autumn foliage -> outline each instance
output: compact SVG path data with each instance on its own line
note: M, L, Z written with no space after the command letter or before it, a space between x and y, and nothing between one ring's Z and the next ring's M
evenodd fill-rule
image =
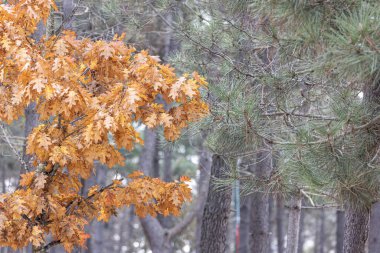
M61 243L68 252L76 246L83 246L88 236L83 227L93 219L107 221L120 207L134 205L137 215L144 216L148 214L154 216L158 213L178 215L183 202L191 198L190 188L182 181L169 183L144 176L141 172L132 173L126 180L115 180L109 185L92 187L86 195L81 194L81 179L87 179L93 173L94 161L98 161L110 167L123 164L124 158L118 150L124 148L131 151L136 143L143 143L133 123L140 122L151 128L163 126L165 137L169 140L175 140L180 134L181 129L187 126L189 122L196 121L208 112L207 104L201 99L200 88L206 85L205 80L196 73L177 77L170 66L160 64L157 59L124 44L120 36L109 42L86 39L79 40L73 31L65 31L55 36L44 37L39 41L32 40L32 36L39 22L46 22L52 9L56 6L52 0L21 0L14 3L0 4L0 120L10 123L24 115L24 108L34 101L40 116L40 123L27 138L27 153L34 155L33 165L38 169L21 175L20 186L13 192L0 196L0 246L24 247L31 243L37 251ZM164 107L163 102L170 106Z

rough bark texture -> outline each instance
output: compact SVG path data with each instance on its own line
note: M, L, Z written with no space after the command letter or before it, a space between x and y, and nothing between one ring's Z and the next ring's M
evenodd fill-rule
M366 243L368 236L368 227L370 212L367 208L362 208L347 206L345 213L345 227L344 242L344 246L343 253L366 253Z
M251 218L250 216L251 228L250 233L252 242L251 253L268 253L269 237L270 233L269 228L269 194L260 192L257 192L253 194L251 202ZM272 162L272 156L269 147L265 147L264 146L257 153L256 157L256 161L250 170L253 172L258 179L263 180L267 179L270 175L273 169Z
M344 235L345 212L341 210L337 210L336 215L336 253L343 253L343 249ZM369 252L371 252L370 250Z
M201 233L201 253L224 253L227 249L227 232L231 201L231 197L232 193L231 189L215 190L215 179L222 179L227 177L226 172L228 170L228 166L222 157L218 155L213 155L211 171L211 181L203 214Z
M370 217L369 233L368 252L370 253L374 252L378 252L380 249L380 202L377 202L377 203L373 205L371 210Z
M288 223L287 242L286 253L297 253L298 248L299 232L300 224L301 210L302 198L300 193L298 193L293 196L290 201L289 208L289 219Z

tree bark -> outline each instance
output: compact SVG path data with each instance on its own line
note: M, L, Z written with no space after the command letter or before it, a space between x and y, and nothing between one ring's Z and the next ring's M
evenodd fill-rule
M270 233L269 228L269 194L260 192L256 192L252 194L251 207L251 215L250 219L251 223L251 239L253 247L251 247L251 253L268 253L269 237ZM270 148L263 145L260 150L258 150L256 157L256 161L250 166L252 171L259 180L267 180L271 173L273 168L272 163L272 157Z
M172 181L173 168L172 167L173 153L171 149L170 148L166 150L162 150L164 151L164 158L163 167L164 165L162 178L165 182L169 182Z
M6 192L6 168L1 168L2 172L1 173L2 187L1 186L2 192L4 195Z
M159 221L151 216L149 216L140 219L141 224L148 242L153 253L168 253L173 252L169 241L167 237L167 233L161 225ZM153 177L158 177L159 175L158 171L159 171L158 163L157 134L156 132L145 128L144 133L144 146L139 158L139 164L141 169L145 175Z
M324 253L325 243L325 212L323 208L321 211L320 209L320 229L319 246L319 252L317 253Z
M203 214L203 210L204 210L209 187L210 180L211 160L211 155L209 151L202 144L199 156L200 156L199 165L198 191L198 201L201 201L200 211L196 215L196 220L195 243L195 252L200 253L201 251L200 247L201 237L201 231Z
M345 213L345 227L344 240L344 244L343 253L366 253L366 242L368 238L368 227L370 212L368 208L362 207L362 208L349 205L348 204Z
M103 253L104 251L105 238L104 237L105 224L104 222L100 222L95 220L91 225L91 234L92 236L90 240L92 244L91 245L91 253ZM96 184L100 185L101 186L105 186L106 184L107 171L108 169L105 165L98 163L100 162L95 162L94 167L95 165L96 173L95 178Z
M226 172L230 168L222 157L216 154L212 156L211 177L211 181L203 214L201 233L201 244L200 248L202 253L224 253L227 249L227 233L232 193L231 188L220 190L221 189L215 190L215 181L212 179L223 179L227 178Z
M39 115L37 114L36 109L36 105L35 103L31 103L25 110L25 121L24 136L27 137L38 124ZM23 148L23 159L25 162L29 170L33 170L32 158L33 156L26 153L26 148L27 142L25 139L25 144ZM26 171L22 166L20 173L21 174L26 173Z
M147 217L140 219L144 232L145 235L149 243L151 249L153 253L168 253L174 251L171 247L170 242L167 237L167 233L165 231L162 227L158 220L150 216L147 216Z
M144 133L144 145L142 151L140 155L139 164L139 166L143 172L146 176L155 177L159 177L158 158L158 151L157 147L158 143L157 137L157 133L147 128L145 128Z
M163 181L168 182L172 181L172 159L173 159L172 155L172 151L170 148L166 150L162 150L164 154L163 160L163 167L160 174ZM166 216L166 217L160 214L157 217L160 223L164 228L168 229L174 226L175 222L175 220L173 216ZM157 166L159 166L158 163ZM158 146L157 149L158 151Z
M240 253L244 253L249 252L252 247L251 248L250 237L251 239L250 232L251 225L250 218L252 204L251 206L252 197L247 197L243 199L242 203L243 203L240 208L241 219L240 224L240 243L238 251Z
M275 196L271 195L269 197L269 206L268 219L268 223L269 227L268 229L269 237L267 241L267 253L272 253L273 251L272 247L273 235L272 228L273 230L275 222L274 203L274 197Z
M298 192L291 198L289 208L290 208L289 213L288 229L287 236L287 242L286 253L297 253L298 247L299 233L300 223L301 211L302 197L300 193Z
M278 253L283 253L284 251L284 234L283 229L284 207L282 198L278 197L276 201L276 215L277 241L277 247Z
M376 252L380 250L380 202L378 202L372 206L370 216L369 234L368 251L369 253Z
M299 234L298 251L296 252L301 253L303 253L304 242L305 240L304 235L304 231L305 215L305 211L301 209L300 225Z
M343 253L344 231L345 215L345 212L341 210L337 210L336 215L336 253ZM369 252L371 252L370 250Z
M62 0L62 5L63 9L64 19L65 20L69 19L73 14L74 6L73 0ZM68 28L70 27L65 27Z

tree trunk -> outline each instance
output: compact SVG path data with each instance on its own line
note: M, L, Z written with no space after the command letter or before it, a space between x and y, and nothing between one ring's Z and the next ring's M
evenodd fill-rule
M320 217L319 215L315 215L315 222L314 227L315 225L314 243L314 253L319 253L319 249L320 247L319 243L320 239L320 226L319 226L320 224L319 219L320 221Z
M123 246L125 246L128 248L132 248L132 236L134 217L133 208L131 207L127 207L123 212L120 220L122 221L119 226L119 233L120 239L116 246L116 252L123 252Z
M286 253L297 253L298 247L299 233L300 223L301 211L302 197L300 193L299 192L293 196L292 197L290 201L289 210L288 232L287 233L287 242Z
M140 155L139 164L139 166L146 176L155 177L159 177L158 158L158 153L157 144L158 146L157 133L154 131L150 130L147 128L145 128L144 133L144 145L142 151Z
M164 154L163 160L163 167L160 174L163 181L168 182L172 181L172 159L173 159L172 155L172 151L169 147L167 150L162 150ZM168 229L174 226L175 222L175 220L173 216L166 216L166 217L160 214L157 217L160 223L164 228ZM158 163L157 166L159 166ZM157 149L158 151L158 146Z
M251 223L251 239L252 243L251 252L254 253L266 253L268 249L269 231L269 201L268 195L263 193L254 193L251 203L251 215L250 219Z
M377 202L377 203L373 205L370 215L369 234L368 252L370 253L379 251L380 249L380 202Z
M25 110L25 121L24 136L27 137L38 124L39 115L37 114L36 109L36 105L35 103L31 103ZM25 162L29 170L33 170L32 160L32 156L28 154L26 154L26 146L27 142L25 139L25 144L23 148L23 159ZM26 173L25 169L23 167L20 172L20 174Z
M1 168L2 172L1 173L2 187L1 186L2 192L4 195L6 192L6 168Z
M276 201L276 217L277 239L277 243L278 253L283 253L284 251L284 237L283 226L284 210L283 201L281 197L278 197Z
M151 249L153 253L172 253L172 246L168 240L167 234L157 219L148 216L140 219L143 230ZM140 155L139 160L139 164L141 169L145 175L153 177L159 177L158 156L158 150L157 145L158 145L156 132L145 128L144 133L144 146Z
M243 199L242 203L243 203L240 208L241 217L240 226L240 243L238 251L240 253L244 253L249 252L250 248L251 248L250 241L251 236L250 235L250 230L251 224L250 220L251 208L251 202L252 198L251 197L247 197Z
M92 236L90 240L92 244L91 245L91 253L103 253L104 251L104 246L105 240L104 236L105 224L104 222L100 222L95 220L91 225L91 236ZM96 174L95 179L97 184L101 186L105 186L106 184L107 171L108 169L105 165L101 164L97 161L94 165L96 170Z
M300 225L299 234L298 251L296 252L301 253L303 253L304 241L304 231L305 215L305 211L303 210L301 210Z
M345 212L341 210L337 210L336 215L336 253L343 253L344 232L344 228L345 220L344 222ZM370 250L369 252L371 252Z
M361 208L348 205L345 212L345 225L344 242L344 246L343 253L366 253L366 243L368 236L368 226L370 214L369 209L365 208L366 207Z
M253 247L251 247L251 253L268 253L269 237L269 194L260 192L256 192L252 194L251 209L251 215L250 219L251 223L251 239ZM255 175L259 180L267 180L271 173L273 168L272 163L272 157L270 148L263 145L256 155L256 160L253 164L250 169Z
M209 151L202 145L201 147L199 165L198 191L198 196L198 201L202 201L202 205L200 208L200 212L197 212L196 216L196 220L195 243L195 252L200 253L201 251L200 247L201 237L201 230L202 224L203 212L205 205L209 187L210 180L211 160L211 155ZM203 200L199 200L201 198Z
M34 248L33 248L32 252L35 253L47 253L47 251L42 249L43 250L38 250Z
M321 211L320 209L320 228L319 245L319 252L317 253L324 253L325 243L325 212L323 208Z
M62 0L62 7L64 16L64 20L65 20L69 21L67 20L73 15L74 5L73 0ZM66 28L68 28L67 26Z
M219 189L215 189L215 185L213 179L223 179L227 178L226 172L229 168L222 156L214 154L212 158L211 175L211 181L204 210L201 231L201 253L224 253L227 249L227 231L229 218L232 193L231 188L221 190Z
M269 227L268 229L269 237L267 241L268 245L267 246L267 253L271 253L273 252L272 248L273 234L272 230L273 230L275 222L274 205L274 197L275 196L271 195L269 197L269 206L268 219L268 223Z
M164 158L163 167L164 165L162 179L166 182L168 182L172 181L173 171L172 165L173 153L171 149L170 148L166 150L164 150Z

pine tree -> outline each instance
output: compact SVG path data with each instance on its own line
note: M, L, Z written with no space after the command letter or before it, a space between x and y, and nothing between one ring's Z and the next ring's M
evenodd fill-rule
M242 182L244 192L267 191L292 198L305 196L314 205L315 196L325 196L325 200L334 201L346 208L344 252L364 252L368 229L369 210L379 195L378 178L379 166L378 99L380 38L379 29L379 2L358 0L316 1L296 0L219 1L197 2L192 5L186 4L192 18L172 26L182 40L182 52L171 60L177 65L187 68L197 66L201 72L207 76L210 84L209 98L211 106L211 116L207 122L213 132L209 135L209 145L213 151L227 157L244 157L254 154L263 140L275 150L278 167L264 183L252 174L240 174L232 171L230 183L239 178ZM263 61L263 54L269 55L270 62Z

